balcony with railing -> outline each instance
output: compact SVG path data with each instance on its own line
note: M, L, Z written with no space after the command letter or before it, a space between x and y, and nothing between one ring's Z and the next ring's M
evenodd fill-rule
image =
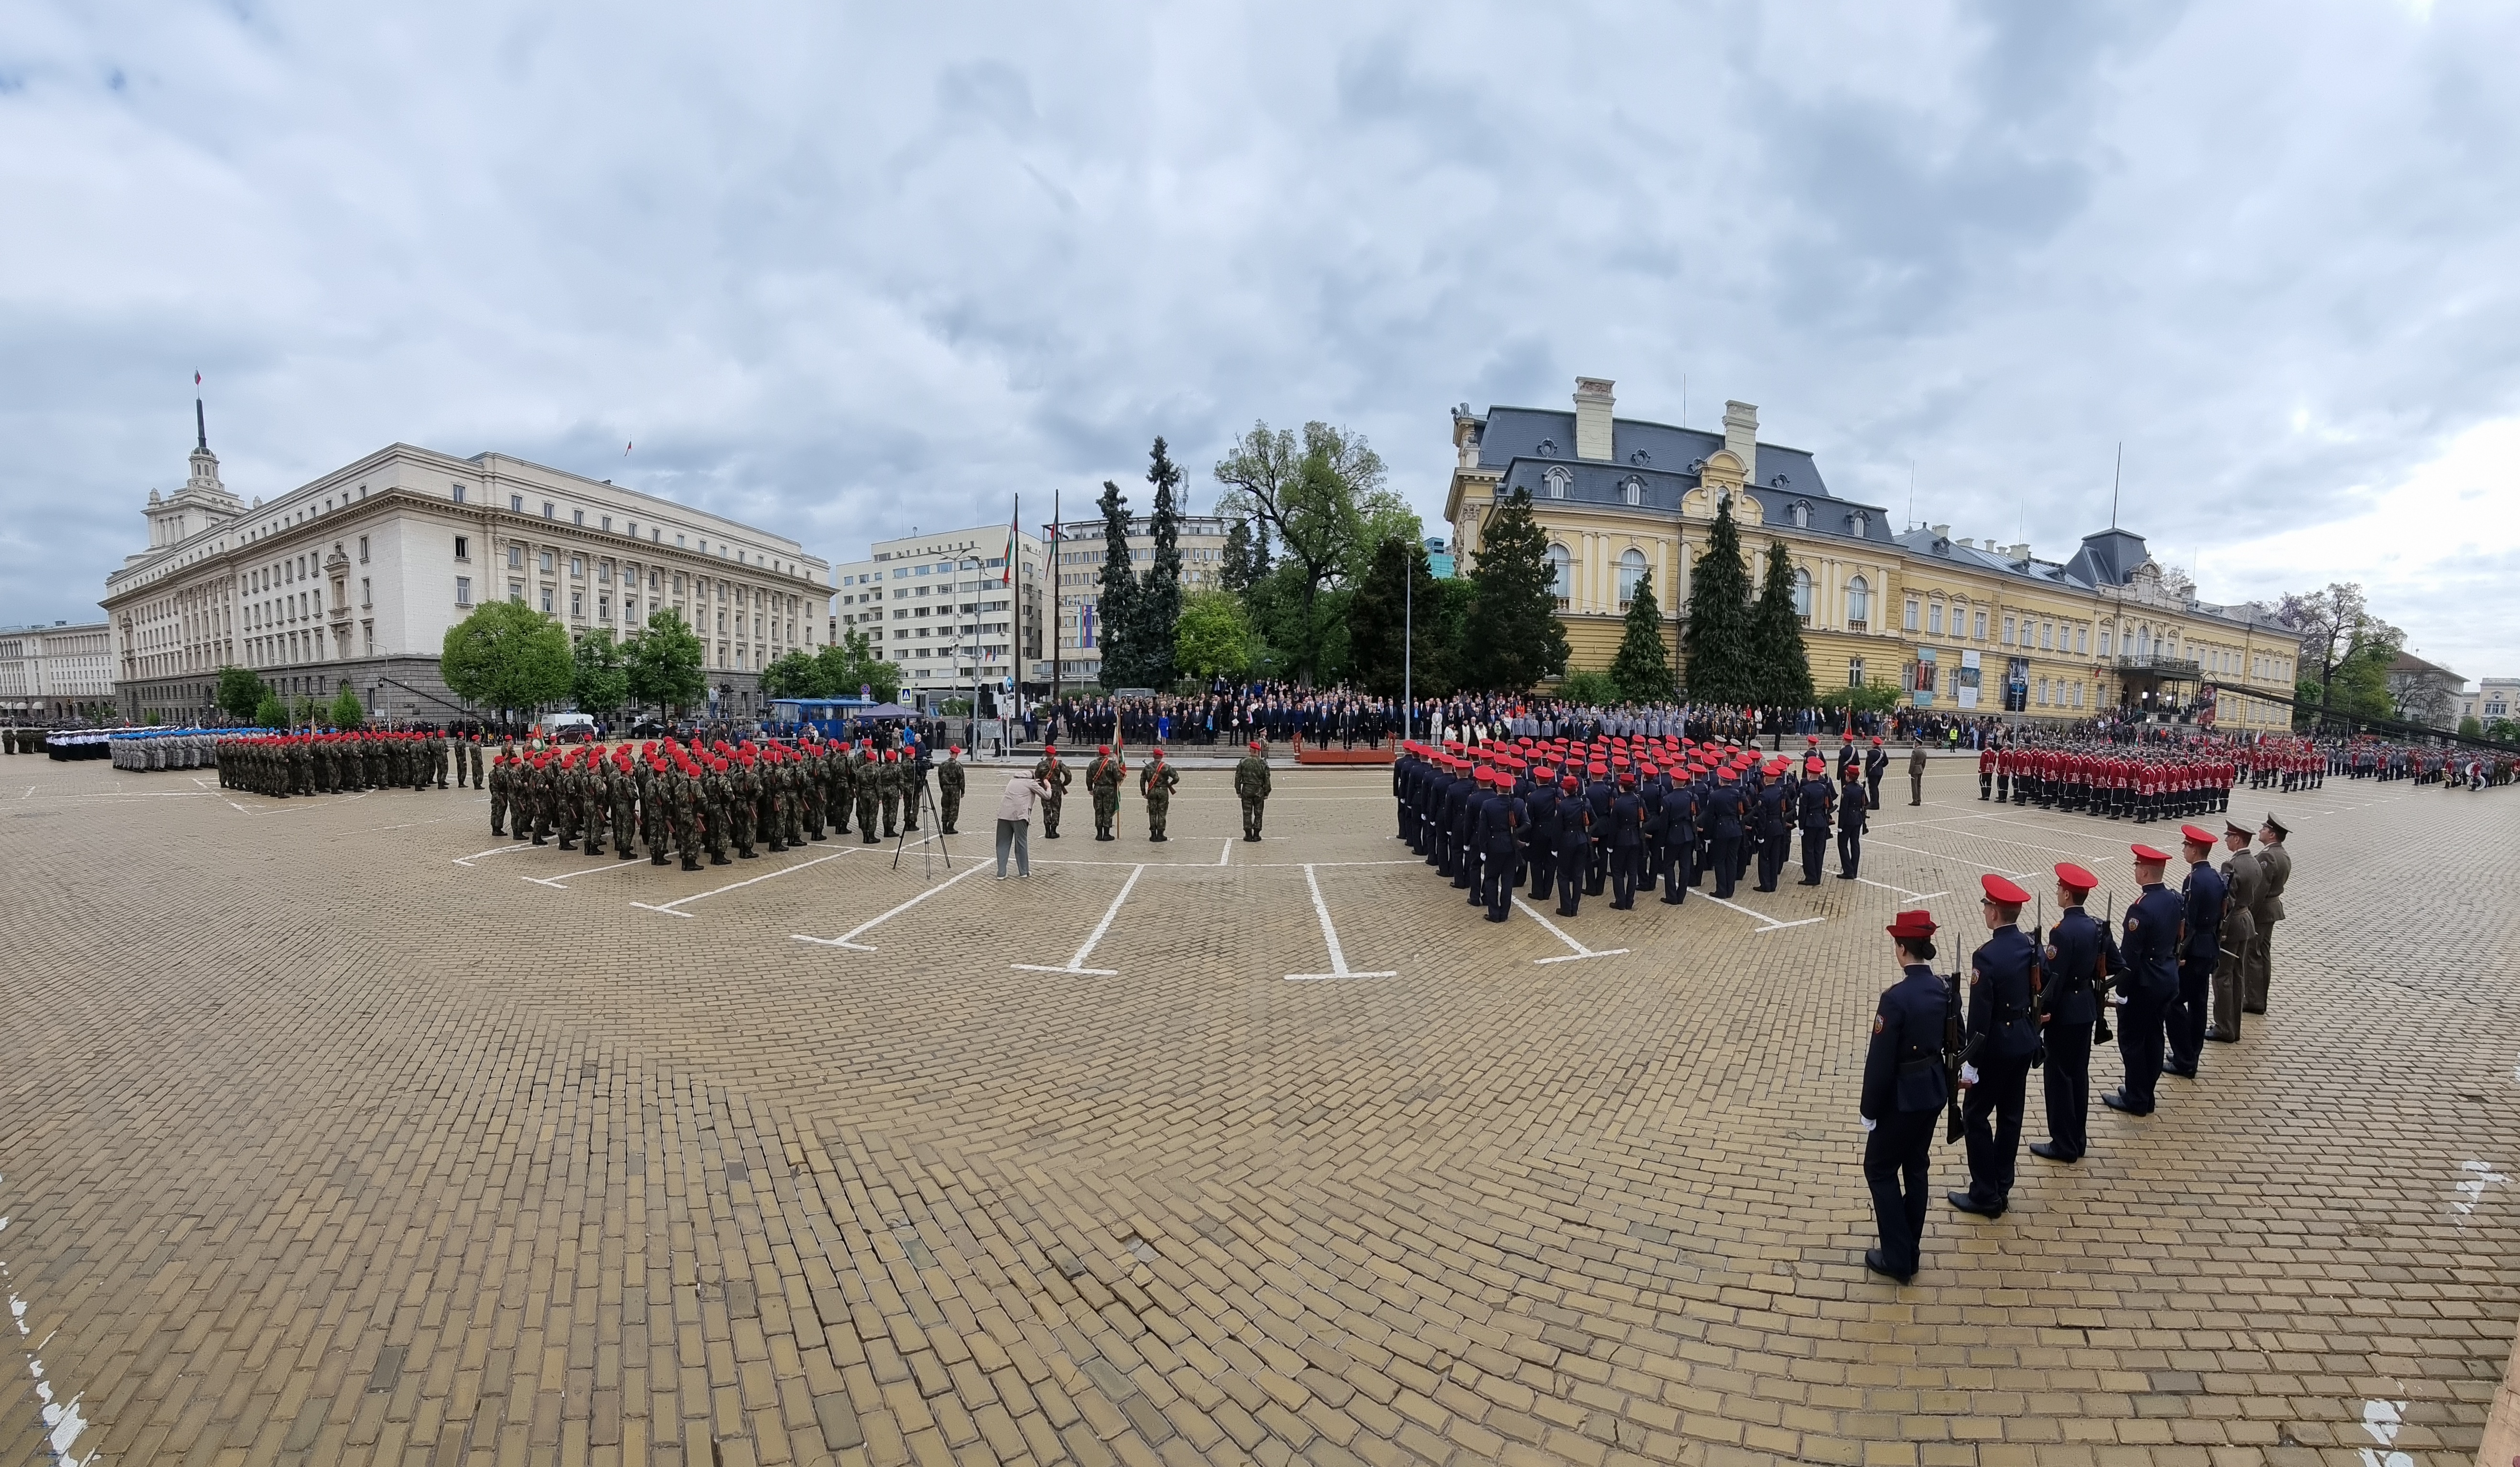
M2119 672L2148 673L2158 677L2177 680L2195 681L2201 677L2201 665L2197 661L2178 658L2156 653L2141 653L2117 657L2115 666Z

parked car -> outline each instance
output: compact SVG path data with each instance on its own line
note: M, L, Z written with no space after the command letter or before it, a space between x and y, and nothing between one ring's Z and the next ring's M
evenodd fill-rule
M595 720L591 714L580 712L562 712L546 715L539 723L538 730L547 740L557 743L590 742L598 737Z

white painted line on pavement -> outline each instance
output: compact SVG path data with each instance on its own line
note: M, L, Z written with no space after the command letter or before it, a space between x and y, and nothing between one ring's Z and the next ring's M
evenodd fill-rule
M452 863L457 865L471 867L475 860L496 854L530 848L533 844L529 841L473 853L465 857L453 858Z
M17 1294L14 1279L5 1257L0 1257L0 1294L5 1296L10 1318L16 1327L19 1346L28 1368L39 1402L47 1445L56 1467L87 1467L95 1458L94 1450L73 1456L71 1448L88 1424L80 1408L84 1395L72 1395L68 1401L58 1401L39 1352L52 1341L51 1332L41 1341L29 1342L33 1330L27 1319L28 1304ZM11 1219L0 1215L0 1232L5 1232Z
M1573 949L1571 953L1534 960L1535 965L1552 964L1624 954L1630 949L1622 948L1597 951L1590 949L1551 922L1516 894L1511 901L1547 931Z
M927 889L891 909L836 938L822 938L803 935L791 935L795 940L818 944L870 952L878 950L873 946L856 942L852 940L899 914L984 869L975 863L938 885Z
M1058 967L1025 964L1012 964L1011 968L1017 970L1088 976L1116 976L1116 970L1090 969L1084 966L1093 949L1102 940L1130 893L1146 868L1141 865L1136 867L1096 928L1066 965Z
M1217 865L1224 866L1229 863L1233 846L1233 842L1230 838L1225 841Z
M1757 935L1767 932L1819 923L1827 920L1823 917L1816 917L1791 921L1777 920L1755 910L1709 894L1703 894L1708 900L1752 918L1763 925L1753 932Z
M1909 846L1867 838L1867 846L1875 845L1926 855L1935 860L2022 879L2033 879L2034 874L1975 863L1962 858ZM2080 852L2064 851L2070 855Z
M708 891L695 894L661 904L631 902L633 906L679 917L689 917L693 914L677 910L681 906L798 871L854 853L866 848L854 847L847 849L833 851L815 858ZM914 845L925 845L925 839Z
M1895 892L1904 898L1921 901L1949 895L1949 891L1924 894L1911 892L1906 889L1861 877L1855 877L1858 883Z
M521 880L562 891L570 890L565 883L584 876L602 874L607 871L616 871L650 863L633 858L626 861L617 857L599 866L591 865L551 877L520 877Z
M1330 973L1285 975L1288 981L1310 981L1360 978L1397 977L1396 970L1370 972L1351 971L1348 967L1331 919L1320 890L1313 865L1308 864L1303 867L1307 884L1320 923L1330 960Z

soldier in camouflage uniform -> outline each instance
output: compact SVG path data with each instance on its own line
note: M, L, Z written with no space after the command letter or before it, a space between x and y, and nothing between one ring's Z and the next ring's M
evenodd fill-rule
M1235 791L1240 802L1245 842L1260 842L1266 802L1271 792L1271 773L1262 743L1253 740L1249 745L1249 752L1238 764L1235 776Z
M1108 744L1098 747L1098 756L1089 767L1086 778L1098 843L1116 840L1114 828L1125 778L1128 772L1124 752L1115 756Z
M863 844L878 844L879 839L877 833L881 766L870 744L862 742L854 783L855 813Z
M1049 795L1039 802L1044 828L1044 839L1057 839L1065 791L1073 782L1073 770L1058 760L1056 746L1045 744L1043 757L1037 761L1032 772L1033 780L1047 784Z
M899 751L886 751L878 772L878 791L882 822L882 836L888 840L898 834L903 784Z
M835 838L850 834L852 809L856 797L856 783L860 770L853 747L843 745L834 751L829 762L827 804Z
M726 777L727 765L723 758L717 758L708 765L701 777L704 839L710 865L729 865L727 834L731 794Z
M963 799L967 792L968 767L961 761L960 746L949 746L947 761L937 769L941 834L950 836L958 833L956 823Z
M488 788L490 802L493 837L504 837L504 829L510 799L510 772L507 760L504 756L492 760L488 773Z
M685 872L699 871L701 800L698 776L695 766L684 764L666 775L671 799L676 848Z
M636 822L637 785L625 756L616 755L606 773L606 789L611 811L611 823L616 860L629 860L635 858L638 830Z
M754 830L759 799L759 773L755 758L748 749L740 754L728 775L730 838L739 859L757 859L758 855L754 848Z
M1170 800L1179 784L1179 774L1166 762L1162 746L1154 747L1149 763L1141 770L1140 786L1147 807L1150 843L1168 842L1166 832Z
M649 848L651 864L660 866L667 864L667 850L671 844L670 776L662 756L654 756L647 762L641 789L641 809L644 825L644 838Z

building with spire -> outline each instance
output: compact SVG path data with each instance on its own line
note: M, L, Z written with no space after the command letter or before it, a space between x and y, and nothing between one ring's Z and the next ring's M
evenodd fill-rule
M286 698L330 702L348 687L377 718L437 723L482 716L448 691L437 670L446 632L491 597L529 605L559 620L574 638L605 630L625 638L657 610L678 610L701 640L709 710L727 717L760 713L759 671L787 650L818 650L830 621L831 568L792 539L601 481L494 452L462 457L398 442L273 497L246 500L224 486L197 396L197 442L183 488L148 496L149 544L108 577L105 595L115 700L124 718L187 722L210 717L221 666L250 667Z
M1608 667L1635 587L1650 574L1675 665L1691 575L1720 504L1731 506L1753 587L1760 585L1774 544L1788 557L1813 682L1821 694L1850 686L1895 687L1906 705L1942 711L2072 721L2111 710L2211 711L2222 727L2256 730L2288 728L2290 708L2245 696L2252 686L2289 697L2299 648L2265 607L2208 604L2152 559L2140 534L2114 526L2087 536L2062 560L2038 557L2028 544L1952 535L1950 524L1899 526L1885 508L1835 494L1811 452L1759 440L1756 405L1726 402L1721 432L1615 416L1612 381L1577 377L1570 409L1457 406L1452 413L1454 466L1445 511L1462 568L1474 567L1485 527L1499 501L1525 490L1549 542L1572 669Z

